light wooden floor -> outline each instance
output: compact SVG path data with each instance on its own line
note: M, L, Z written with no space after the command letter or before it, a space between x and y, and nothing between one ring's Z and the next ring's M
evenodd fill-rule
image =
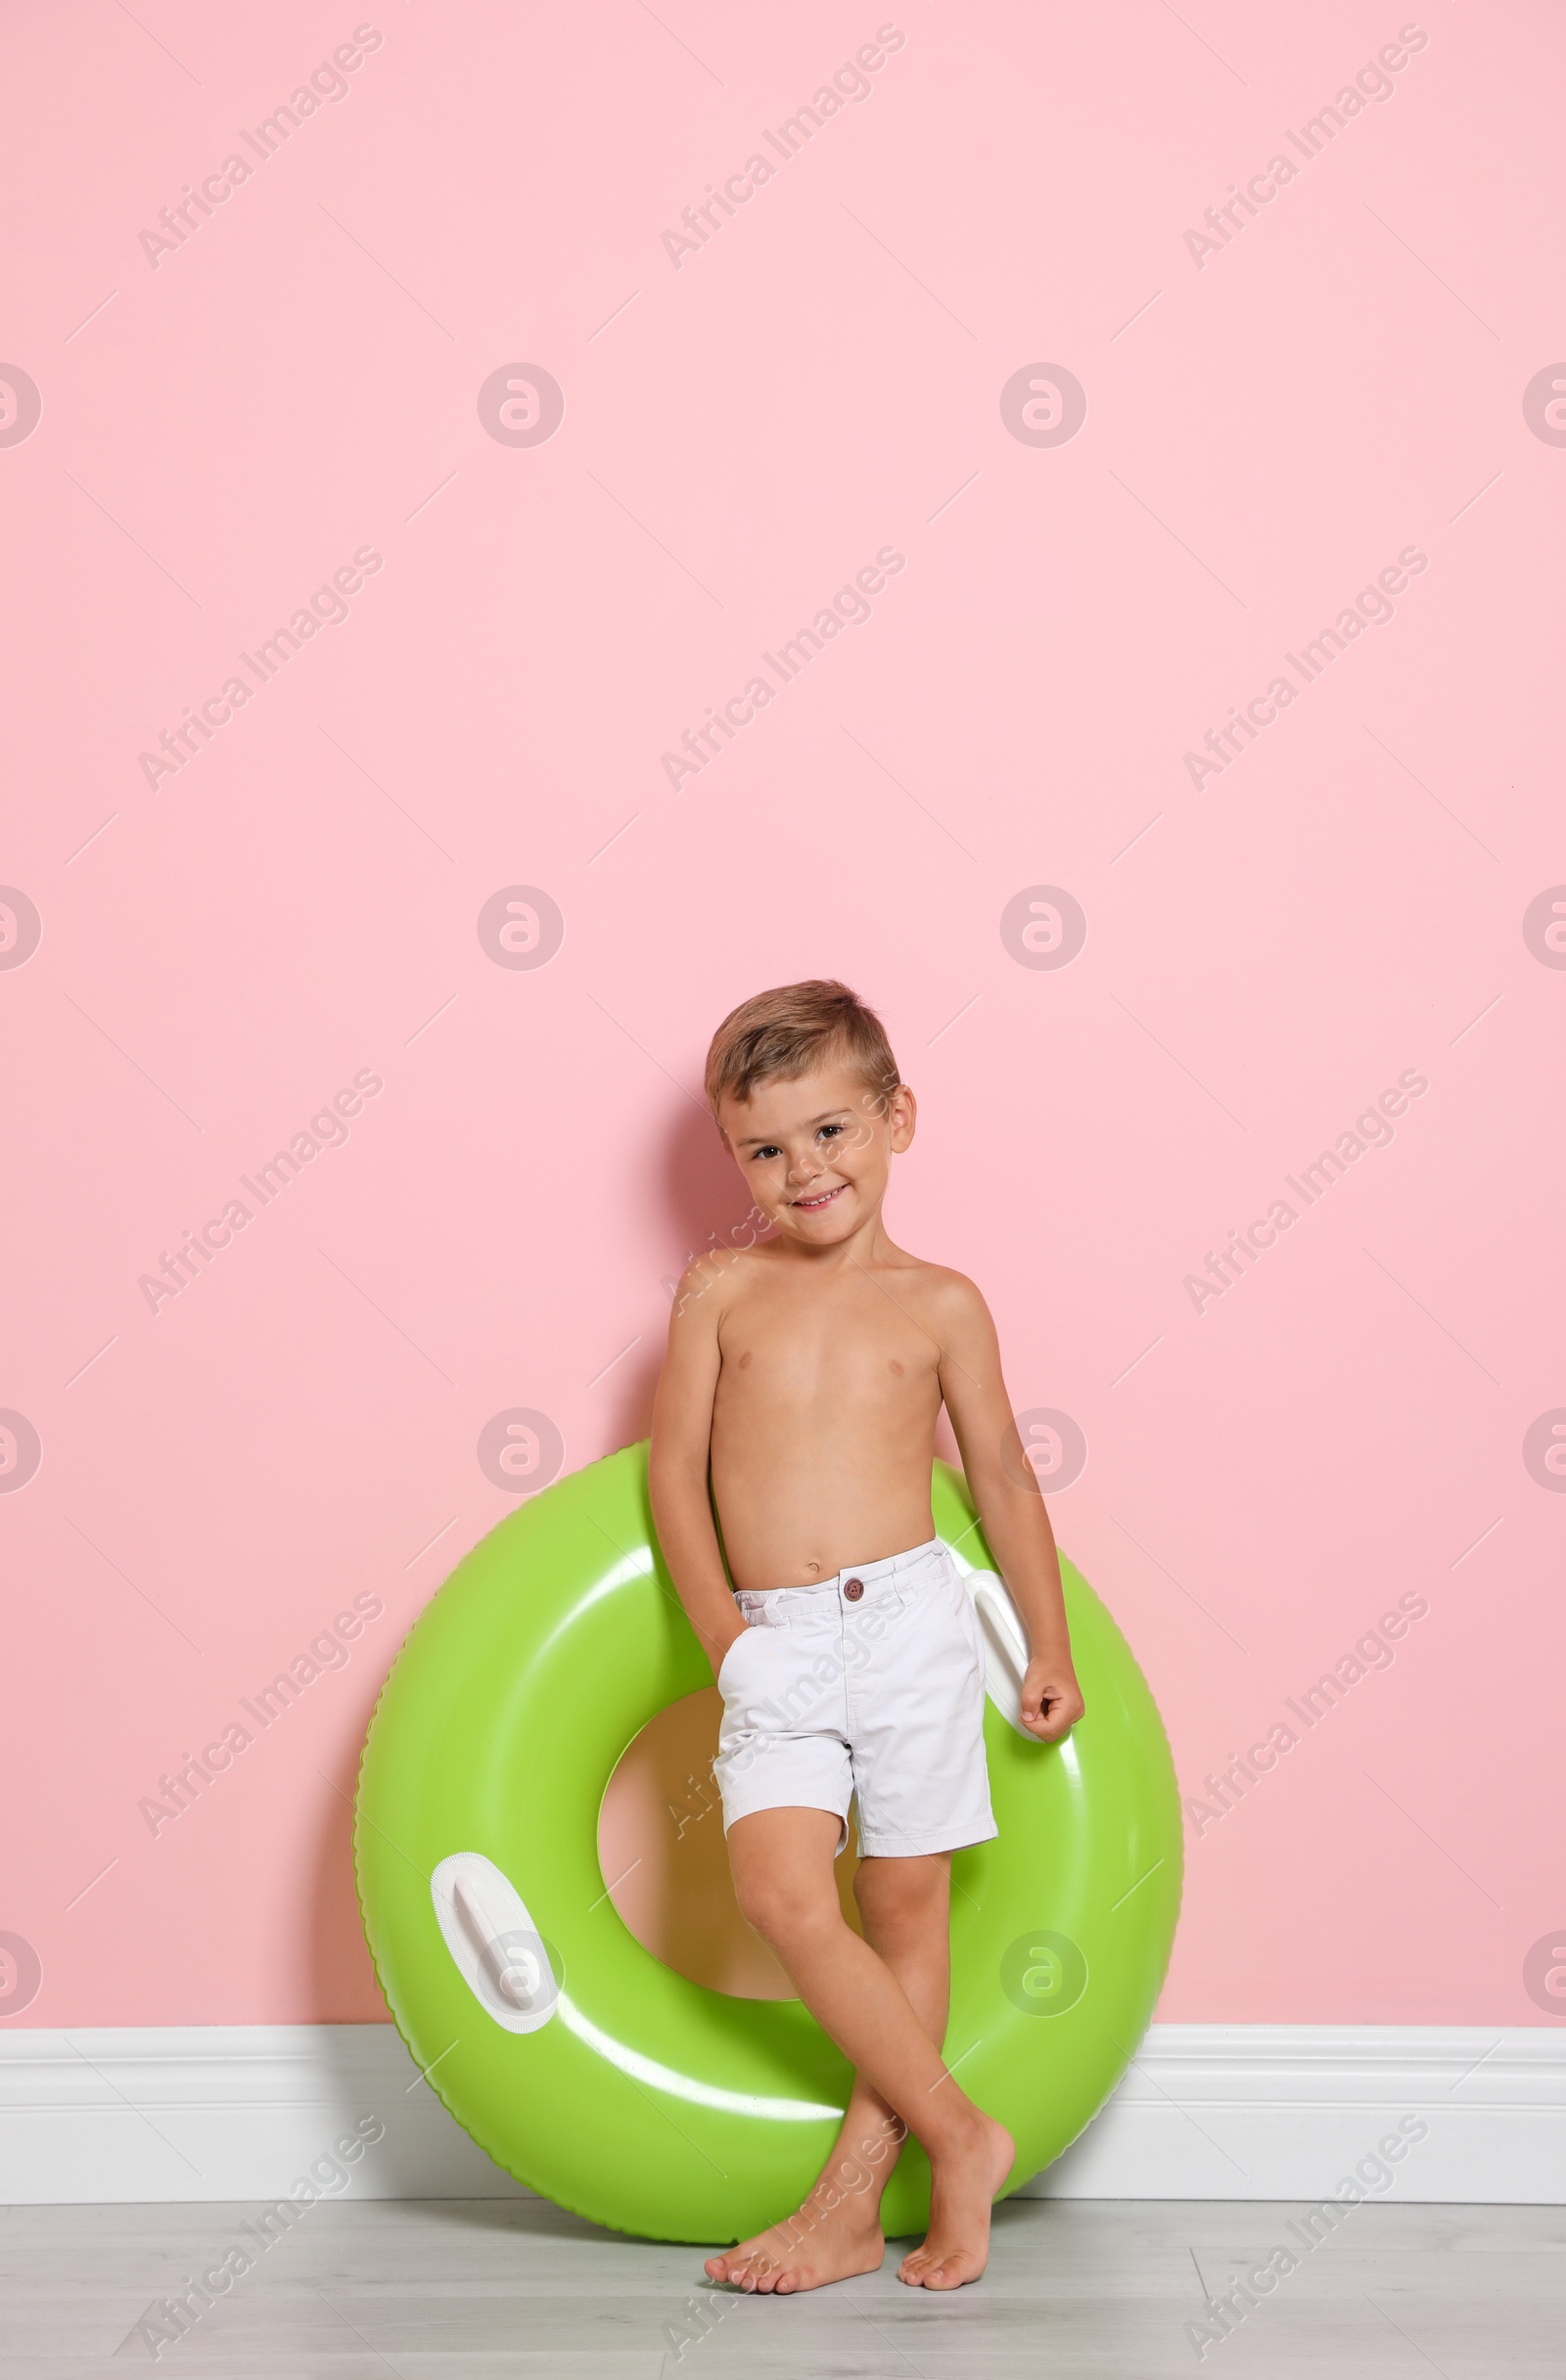
M626 2242L536 2201L324 2203L275 2245L161 2361L190 2380L252 2374L257 2380L1156 2380L1201 2367L1229 2380L1330 2373L1333 2380L1561 2380L1566 2373L1566 2209L1416 2207L1377 2202L1358 2209L1226 2336L1200 2352L1184 2325L1206 2318L1203 2288L1219 2293L1280 2245L1301 2248L1287 2224L1299 2206L1020 2200L996 2210L994 2257L984 2282L947 2298L927 2298L897 2283L893 2252L880 2274L793 2301L738 2299L705 2285L699 2250ZM156 2299L220 2259L253 2207L27 2208L0 2213L0 2376L14 2380L117 2380L151 2356L130 2332Z

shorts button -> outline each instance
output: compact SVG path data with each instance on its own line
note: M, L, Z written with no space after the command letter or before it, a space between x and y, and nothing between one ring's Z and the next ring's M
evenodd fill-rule
M852 1602L856 1602L862 1597L864 1590L862 1580L856 1578L849 1579L845 1584L844 1591L846 1599Z

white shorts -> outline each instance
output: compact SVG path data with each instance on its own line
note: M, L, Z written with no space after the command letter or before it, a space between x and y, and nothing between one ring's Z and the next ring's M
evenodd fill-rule
M850 1800L856 1796L859 1852L865 1856L915 1855L951 1850L995 1837L984 1743L985 1666L977 1617L947 1548L937 1538L911 1551L851 1569L814 1585L739 1593L736 1599L748 1626L723 1657L717 1679L724 1707L714 1772L722 1797L725 1834L737 1819L762 1809L800 1805L835 1812L841 1821L839 1852L847 1845Z

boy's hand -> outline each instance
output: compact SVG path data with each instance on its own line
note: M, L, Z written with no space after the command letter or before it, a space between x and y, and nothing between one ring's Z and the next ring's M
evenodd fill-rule
M1023 1726L1038 1741L1051 1744L1062 1739L1084 1712L1083 1698L1069 1660L1037 1656L1030 1661L1023 1682L1021 1694L1021 1715Z

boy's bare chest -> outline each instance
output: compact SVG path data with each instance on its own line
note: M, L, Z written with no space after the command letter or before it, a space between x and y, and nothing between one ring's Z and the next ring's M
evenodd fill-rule
M806 1404L822 1394L840 1399L895 1403L905 1397L924 1402L938 1377L940 1349L903 1300L866 1280L838 1295L807 1297L757 1294L740 1301L724 1317L720 1337L719 1398Z

